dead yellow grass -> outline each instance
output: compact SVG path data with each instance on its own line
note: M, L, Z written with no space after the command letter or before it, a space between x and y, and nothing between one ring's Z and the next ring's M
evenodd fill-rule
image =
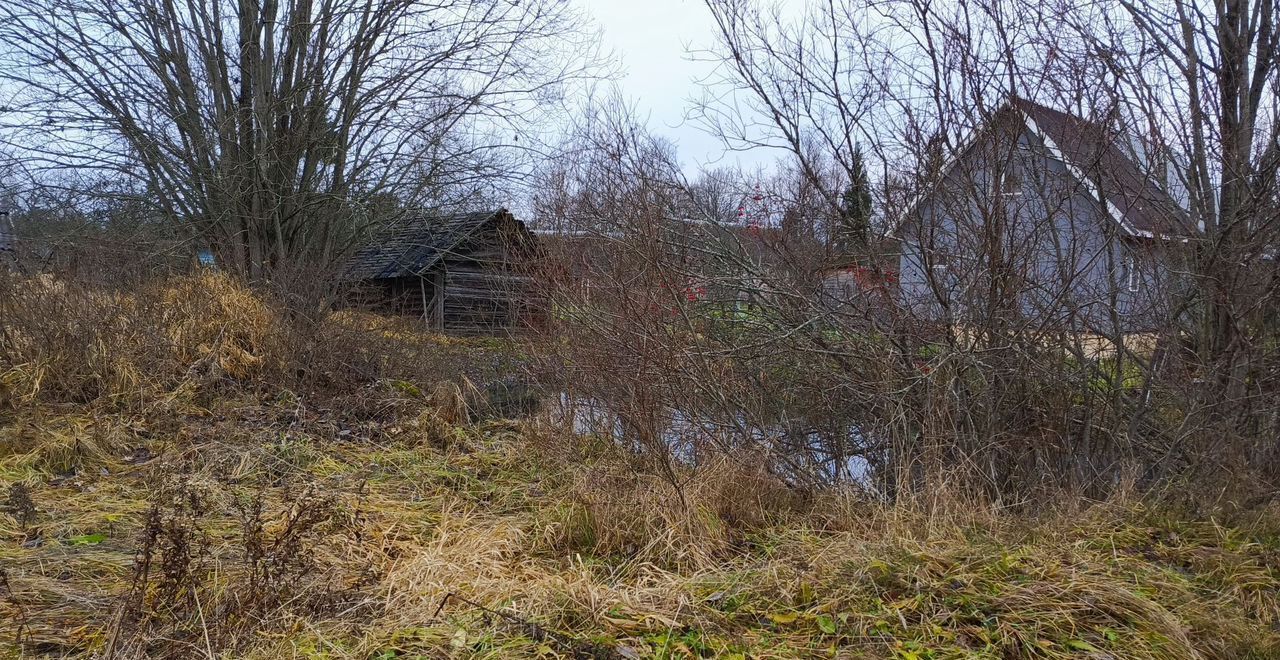
M409 319L388 318L351 311L332 312L322 307L285 313L267 297L224 273L206 271L156 280L125 290L47 277L25 278L0 273L0 408L47 402L105 405L116 409L184 405L225 394L222 390L280 386L350 393L386 377L462 382L464 389L450 382L429 393L446 423L457 424L467 415L467 375L491 372L498 363L493 358L510 348L495 339L459 339L428 333Z
M97 399L149 400L165 395L185 382L225 377L244 380L259 377L280 364L284 331L279 315L248 289L226 275L210 272L173 278L127 291L105 290L44 277L8 282L0 295L5 335L9 340L0 356L0 381L8 399L29 402L48 397L86 401Z
M161 287L159 294L162 323L176 360L182 363L213 362L224 372L238 378L251 377L261 367L265 356L279 353L278 341L283 331L276 312L246 287L227 276L216 272L203 272L197 275L170 280Z
M544 432L509 423L449 427L450 443L431 442L445 418L417 398L388 387L378 408L403 411L344 436L331 416L287 398L221 400L207 413L69 415L49 410L9 421L0 437L0 476L30 486L37 518L22 525L11 503L0 516L0 554L9 586L0 595L0 643L14 653L90 655L115 647L122 656L208 656L206 642L226 658L519 657L597 653L622 657L986 657L1263 658L1279 652L1280 547L1265 521L1247 529L1149 511L1132 501L1030 519L972 509L966 517L937 508L885 507L827 494L798 495L734 461L715 466L676 493L669 485L636 477L603 455L570 464L547 459ZM130 597L145 520L158 505L164 520L182 522L192 553L186 590L219 616L163 607L167 578L153 577L141 601L146 626L122 635L117 614ZM261 536L285 544L303 509L325 503L293 554L277 561L302 569L283 584L263 582L282 598L257 605L244 591L251 579L242 509L257 497L262 499Z
M344 312L321 319L322 333L364 332L348 352L321 343L333 335L295 336L278 313L244 287L217 274L203 274L132 292L101 293L43 279L8 302L30 314L3 327L12 338L0 375L0 461L0 656L342 658L460 657L995 658L1264 658L1280 656L1280 525L1273 510L1225 523L1208 515L1174 515L1130 498L1030 516L997 511L955 493L933 492L893 506L862 501L853 492L813 492L780 483L752 455L725 456L696 470L653 471L597 444L524 422L473 423L482 393L455 367L449 380L353 379L386 358L381 347L358 356L369 337L390 338L408 365L454 350L485 352L488 344L423 335L401 323ZM341 383L327 394L280 386L294 368Z

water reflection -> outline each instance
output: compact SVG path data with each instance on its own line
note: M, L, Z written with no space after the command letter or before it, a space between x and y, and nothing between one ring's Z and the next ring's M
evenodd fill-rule
M839 445L846 455L839 459L826 459L824 470L831 481L851 481L870 487L872 477L872 464L863 453L868 445L865 435L856 427L849 427L838 435L809 428L797 423L762 425L740 413L724 420L675 408L664 408L658 414L629 415L598 399L560 392L549 405L549 418L553 424L571 429L574 434L610 439L633 450L644 451L646 442L655 441L676 460L695 464L710 451L729 451L745 449L763 449L767 451L788 451L806 455L794 457L802 460L814 454L830 455L829 447Z

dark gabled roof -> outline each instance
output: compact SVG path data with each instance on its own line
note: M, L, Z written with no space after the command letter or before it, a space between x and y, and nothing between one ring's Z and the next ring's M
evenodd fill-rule
M409 214L386 230L351 256L344 271L344 279L351 280L381 279L416 275L428 269L468 238L486 226L511 215L506 209L445 215L430 216Z
M995 126L1006 126L1010 119L1038 136L1053 155L1063 162L1072 176L1088 188L1107 214L1129 234L1135 236L1185 238L1199 233L1185 210L1164 189L1157 185L1119 145L1122 136L1100 124L1028 100L1014 97L969 139L965 147L944 166L944 175L979 144L997 134ZM932 191L921 191L908 205L906 216L911 216L922 201L932 195Z
M1072 115L1023 99L1016 99L1011 103L1027 118L1029 127L1039 135L1050 149L1054 149L1076 177L1082 179L1106 205L1110 214L1128 231L1140 235L1186 236L1196 233L1185 212L1164 189L1157 185L1117 144L1122 137L1101 124Z

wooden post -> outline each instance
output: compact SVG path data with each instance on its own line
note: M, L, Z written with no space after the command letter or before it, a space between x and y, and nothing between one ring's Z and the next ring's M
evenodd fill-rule
M425 290L425 279L420 272L419 275L420 292L423 308L422 317L424 324L430 327L432 321L431 308L429 305Z
M433 276L434 284L434 307L433 311L435 328L439 330L444 330L445 281L445 275L443 267L435 272Z

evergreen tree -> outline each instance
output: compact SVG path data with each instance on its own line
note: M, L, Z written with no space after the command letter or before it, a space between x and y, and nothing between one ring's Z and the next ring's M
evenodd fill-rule
M852 165L852 178L842 195L835 235L837 250L846 254L867 245L870 233L871 205L871 196L870 185L863 156L860 147L855 147Z

